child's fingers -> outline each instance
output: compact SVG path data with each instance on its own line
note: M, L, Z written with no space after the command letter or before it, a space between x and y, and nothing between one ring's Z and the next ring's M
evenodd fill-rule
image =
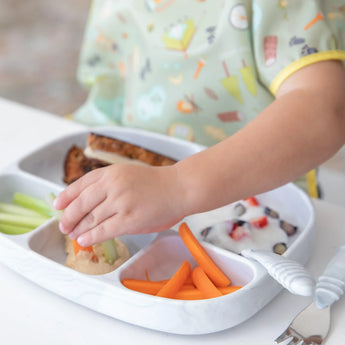
M120 218L117 214L112 217L105 220L90 230L84 233L77 238L78 243L82 246L89 246L93 245L97 243L103 242L109 239L118 237L126 234L126 228L122 227L118 219Z
M107 219L116 215L116 209L113 202L108 198L101 202L93 209L82 218L69 235L73 239L77 238L84 233L96 227Z
M61 217L59 226L61 231L65 234L71 233L80 221L96 207L106 199L106 194L103 189L99 188L98 184L92 184L83 191L81 192L79 196L74 199L65 209Z
M109 239L119 237L126 234L132 234L153 232L162 230L150 222L148 227L147 219L156 219L157 217L152 218L152 214L147 217L147 212L136 212L139 206L133 206L132 208L122 212L117 208L113 208L113 211L119 211L112 216L107 218L96 226L88 231L80 235L77 240L81 246L90 246L97 243L103 242ZM165 229L169 227L164 227Z
M96 170L92 171L81 177L70 185L63 191L58 195L54 201L54 206L57 210L61 210L66 208L86 187L98 181L99 180L100 172L101 168Z

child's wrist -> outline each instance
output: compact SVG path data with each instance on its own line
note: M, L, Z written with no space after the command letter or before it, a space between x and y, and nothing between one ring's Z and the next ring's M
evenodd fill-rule
M194 173L193 168L191 171L187 163L187 165L183 162L177 162L173 167L176 181L175 185L179 201L179 203L184 203L180 206L183 213L183 218L197 212L197 204L196 200L198 200L198 188L196 188L197 183L198 185L197 177Z

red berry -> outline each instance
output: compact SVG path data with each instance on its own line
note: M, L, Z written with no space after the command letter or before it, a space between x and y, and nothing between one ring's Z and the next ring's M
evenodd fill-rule
M258 200L254 197L251 197L244 199L245 200L252 206L259 206L259 204Z
M259 229L263 228L268 225L268 221L266 216L262 216L262 217L251 220L251 224L255 227Z
M236 226L229 234L229 235L232 239L236 241L241 240L241 239L246 237L249 236L249 232L248 231L245 227L241 226Z

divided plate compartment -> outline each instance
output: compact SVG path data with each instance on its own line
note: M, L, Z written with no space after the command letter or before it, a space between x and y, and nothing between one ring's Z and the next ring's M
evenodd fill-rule
M78 272L65 266L64 236L58 231L58 223L54 218L30 232L22 235L12 235L0 234L0 261L10 268L41 286L67 299L101 313L135 325L170 333L190 335L212 333L236 326L248 319L259 311L281 291L282 287L270 277L258 263L208 243L202 243L206 251L227 275L231 278L232 284L244 286L238 291L224 296L205 300L177 300L148 295L127 289L121 284L123 278L146 279L145 272L147 271L151 280L167 279L173 275L184 260L188 260L193 268L196 263L178 235L177 226L159 234L126 235L119 238L128 246L131 256L124 264L112 272L100 275L89 275ZM85 146L89 131L85 130L53 141L24 157L0 173L0 202L11 202L14 192L21 192L43 199L51 192L58 194L65 186L63 182L63 166L65 156L71 145ZM291 183L277 189L257 196L260 202L277 210L288 219L299 227L299 232L293 236L284 255L303 264L307 261L311 253L313 241L314 210L308 196ZM203 150L202 146L162 135L139 130L116 127L92 131L136 144L178 160ZM229 205L212 211L190 216L186 220L192 230L214 224L228 218Z

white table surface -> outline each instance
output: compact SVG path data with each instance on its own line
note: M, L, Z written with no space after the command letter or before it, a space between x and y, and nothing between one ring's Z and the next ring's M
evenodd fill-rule
M284 330L295 314L310 302L309 298L293 295L283 290L274 300L252 318L236 327L218 333L196 336L183 336L158 332L135 326L103 315L71 302L48 291L8 269L4 264L0 263L0 344L13 345L54 345L137 344L143 345L165 344L208 344L265 345L274 344L274 339ZM58 117L5 100L0 98L0 170L5 169L7 165L47 142L62 135L72 133L84 127ZM307 266L316 278L320 274L337 247L345 242L345 209L337 205L315 199L316 221L316 240L313 252ZM336 345L345 344L345 297L332 307L332 327L326 342L327 345Z

